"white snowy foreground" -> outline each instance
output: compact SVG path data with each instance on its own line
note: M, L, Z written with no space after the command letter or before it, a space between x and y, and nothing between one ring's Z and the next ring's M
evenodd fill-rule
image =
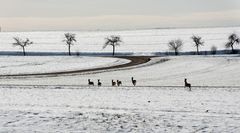
M52 76L10 77L1 77L0 94L0 132L94 132L217 132L231 132L236 133L240 132L240 75L240 55L226 55L224 56L190 56L168 57L157 57L145 64L122 69L118 69L91 73ZM87 87L87 80L89 78L94 81L101 79L104 87ZM188 81L194 86L191 92L186 88L182 88L184 78L188 78ZM118 79L123 82L123 86L119 87L110 87L112 79L116 80ZM132 76L137 80L137 87L132 87L130 80ZM165 62L158 62L163 59L170 59Z
M135 87L121 87L117 88L113 87L100 87L102 88L67 86L69 87L49 86L2 86L0 90L0 132L64 132L62 133L70 132L175 132L226 132L236 133L240 132L240 96L240 89L226 88L195 88L190 92L183 88Z

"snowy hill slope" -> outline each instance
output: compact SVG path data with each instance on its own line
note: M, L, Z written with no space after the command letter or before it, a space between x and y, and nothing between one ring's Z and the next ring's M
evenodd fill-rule
M30 84L63 85L87 85L87 79L92 79L95 81L100 78L104 86L110 86L112 79L116 80L118 79L122 81L124 86L131 86L131 77L133 76L137 81L137 86L182 86L184 78L187 78L190 83L194 86L240 86L240 79L239 75L240 71L239 67L240 65L240 56L229 56L195 56L163 57L159 57L153 58L149 63L153 65L146 65L135 67L126 68L122 70L110 71L104 71L104 73L98 73L92 74L90 73L82 75L62 76L53 77L35 78L31 77L27 80L25 80L29 78L18 78L14 79L2 78L1 83L4 84ZM154 62L157 62L162 59L171 59L165 62L154 64ZM31 82L28 81L31 79Z

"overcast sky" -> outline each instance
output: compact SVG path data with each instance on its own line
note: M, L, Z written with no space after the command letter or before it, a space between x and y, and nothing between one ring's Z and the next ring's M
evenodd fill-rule
M240 0L0 0L0 24L3 30L8 31L20 31L43 30L95 30L99 29L103 30L128 29L155 28L172 27L197 27L220 26L233 26L240 25Z

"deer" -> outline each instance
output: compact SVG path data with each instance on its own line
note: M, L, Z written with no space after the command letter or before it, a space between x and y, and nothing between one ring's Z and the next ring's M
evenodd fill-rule
M118 80L117 81L117 86L122 86L122 82Z
M185 82L185 87L188 87L190 92L191 90L191 84L187 82L187 79L185 77L184 84Z
M135 87L136 86L137 81L133 79L135 78L132 77L132 83Z
M115 83L113 79L112 81L112 86L116 86L116 81Z
M88 79L88 85L90 86L94 86L94 82L90 81L90 79Z
M102 82L101 84L100 79L98 79L98 87L102 86Z

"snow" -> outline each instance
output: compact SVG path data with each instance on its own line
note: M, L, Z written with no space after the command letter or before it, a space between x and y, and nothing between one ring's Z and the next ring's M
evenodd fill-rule
M53 77L48 77L40 78L36 77L22 78L7 78L1 77L1 84L26 84L57 85L87 85L87 79L91 79L96 82L100 78L104 86L110 86L112 79L116 81L117 79L122 81L124 86L131 86L131 77L134 77L138 81L137 86L182 86L184 78L187 78L190 83L194 86L240 86L240 78L238 74L240 71L239 67L240 65L240 55L232 56L226 55L224 56L182 56L176 57L172 56L160 57L156 57L146 64L120 69L109 70L99 71L93 73L89 73L72 75L65 75ZM159 63L162 59L169 60L164 62Z
M105 49L102 48L106 37L113 35L120 35L122 38L124 43L120 46L116 48L116 52L128 52L141 53L164 52L169 51L167 44L170 40L179 38L183 40L184 44L182 51L196 51L196 48L193 43L191 39L191 35L197 35L202 37L205 42L204 46L200 47L200 50L210 50L213 45L217 47L218 50L224 50L229 34L233 33L240 34L240 27L227 27L223 28L200 28L178 29L161 29L143 30L121 31L71 31L76 34L77 40L78 41L72 48L73 52L111 52L113 48L109 47ZM28 38L34 42L34 44L26 48L26 52L67 52L67 45L62 41L64 38L64 34L67 31L59 32L0 32L0 45L1 43L0 51L21 51L21 48L17 47L13 47L12 44L14 42L13 37ZM239 49L239 45L235 47Z
M6 78L2 77L0 88L0 132L236 132L240 132L240 113L239 109L240 95L239 73L240 59L238 55L233 56L226 55L224 56L190 56L168 57L155 57L147 64L97 73L92 73L76 75L66 75L54 77L24 77ZM103 87L87 87L87 81L88 77L95 81L100 78L103 83ZM111 79L121 79L124 84L120 87L110 87ZM183 80L186 76L189 82L194 86L191 91L183 87ZM132 87L130 79L133 75L137 81L137 87ZM158 62L163 59L170 59L165 62Z
M240 96L240 89L224 88L195 88L191 93L182 87L161 88L157 87L131 87L127 88L123 87L101 87L101 88L73 86L61 86L61 90L57 86L5 86L1 86L0 95L0 131L3 132L239 132L240 116L239 108Z
M117 132L231 132L236 133L240 132L240 104L240 78L239 74L240 59L240 55L216 55L214 56L194 55L188 56L173 56L153 57L150 62L136 66L83 73L45 76L13 77L0 76L0 132ZM202 35L206 43L200 50L209 50L212 45L216 46L220 49L224 49L224 44L229 34L235 32L239 34L240 27L230 27L228 28L177 29L163 29L147 30L125 31L106 31L88 32L86 31L76 32L78 39L78 44L73 46L73 51L86 52L111 52L111 46L103 50L102 45L106 36L114 34L121 35L124 41L123 45L116 49L120 52L126 52L141 53L149 56L151 52L167 51L166 43L171 39L180 38L185 41L184 51L190 51L196 49L190 41L191 34ZM11 74L44 73L77 70L110 66L124 64L130 61L118 58L103 57L69 56L45 56L0 56L0 75ZM12 47L12 37L17 36L24 37L28 37L36 43L27 48L27 52L65 52L67 48L62 41L64 32L0 32L0 51L16 51L21 49ZM102 87L87 87L88 79L95 82L100 78L103 85ZM123 86L119 87L111 87L111 80L122 80ZM192 92L183 87L185 77L192 86ZM133 87L131 81L131 76L137 80L137 87Z
M180 57L159 57L155 58L152 62L158 61L164 58L171 59L165 62L136 69L132 69L123 71L119 71L111 72L107 74L99 74L95 76L99 77L103 77L107 81L111 79L121 79L124 85L131 85L130 79L132 76L136 78L139 86L182 86L184 78L187 78L192 85L197 86L239 86L240 76L236 73L240 73L239 67L240 65L240 56L235 57L229 56L182 56Z
M19 56L0 56L0 71L1 75L9 75L24 74L45 73L57 72L68 71L80 70L94 68L112 66L124 64L130 62L129 60L115 58L99 57L81 57L77 56L73 57L61 56L25 56L27 57Z

